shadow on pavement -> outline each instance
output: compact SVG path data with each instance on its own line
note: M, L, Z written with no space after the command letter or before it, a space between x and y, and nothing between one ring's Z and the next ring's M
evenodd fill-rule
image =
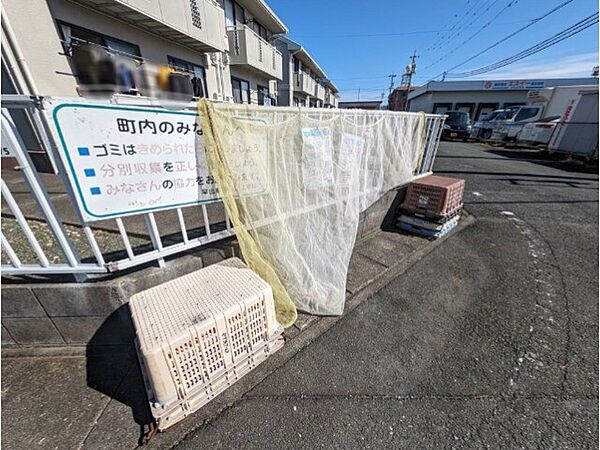
M138 363L133 338L133 325L130 318L129 306L125 304L112 313L102 324L86 347L86 354L87 386L125 405L131 409L131 416L140 429L139 443L141 445L145 428L152 420L141 372ZM128 416L117 415L119 420L131 420ZM123 323L128 320L129 324Z
M544 151L538 150L510 149L506 148L493 148L487 150L487 152L500 156L521 161L527 161L532 163L570 172L595 174L599 172L597 165L590 164L582 160L572 159L563 154L550 154Z

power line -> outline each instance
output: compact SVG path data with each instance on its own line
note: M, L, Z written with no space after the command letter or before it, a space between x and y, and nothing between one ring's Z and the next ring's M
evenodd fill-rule
M597 12L545 40L514 55L492 64L487 65L480 68L465 72L459 73L443 73L444 77L455 78L465 78L485 73L506 66L535 54L543 50L559 43L573 36L598 23L598 12Z
M328 38L373 37L379 37L400 36L422 34L430 34L450 31L450 29L417 30L402 32L378 33L367 33L345 34L311 34L307 35L303 34L298 35L294 34L294 38ZM505 22L499 22L498 25L509 25L519 23L528 22L529 20L524 19ZM480 28L477 26L471 26L467 27L463 27L462 29L467 29Z
M426 50L427 51L433 50L437 45L438 43L442 41L457 27L460 22L471 13L480 2L482 0L476 0L474 4L461 16L459 18L454 24L448 31L448 33L441 36L434 41ZM465 6L468 6L469 1L466 2Z
M339 92L358 92L356 91L369 92L375 91L379 92L386 89L385 85L384 87L375 87L361 88L363 87L348 89L340 89Z
M445 54L434 62L424 68L427 69L435 65L443 60L447 58L469 42L485 29L491 25L498 17L511 7L519 1L517 0L512 0L493 17L468 38L463 41L456 47L450 51L445 53Z
M497 25L504 24L510 24L527 22L527 24L476 54L457 65L445 71L449 72L461 66L494 48L523 31L528 28L534 25L568 4L575 0L567 0L547 12L541 16L532 19L509 22L497 23ZM341 78L334 78L338 81L371 80L374 79L381 79L390 76L381 74L379 75L359 77ZM423 81L431 81L431 79L423 78L419 79ZM442 74L440 74L433 78L436 78ZM474 28L481 28L479 27L471 27Z
M473 14L474 17L468 22L455 31L454 33L450 35L443 41L438 44L433 50L439 50L441 49L463 34L467 30L471 28L478 28L478 32L481 30L481 26L472 27L472 25L487 14L496 4L500 0L489 0L488 2L481 6L480 11Z
M539 22L550 15L562 8L574 0L567 0L547 12L538 18L532 19L530 23L522 27L498 41L481 51L460 63L445 71L449 72L467 63L490 50L494 48L528 28Z

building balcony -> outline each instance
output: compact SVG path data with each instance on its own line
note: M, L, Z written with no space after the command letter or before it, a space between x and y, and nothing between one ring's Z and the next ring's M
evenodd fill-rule
M294 73L293 78L293 88L295 92L298 92L306 95L313 96L315 95L315 88L316 82L308 75L301 72L299 73Z
M249 66L252 70L257 71L267 76L272 79L282 80L283 76L282 63L282 55L275 47L262 38L252 30L245 25L243 26L227 27L227 33L229 44L230 65L244 65Z
M228 49L225 34L225 19L223 10L214 0L73 0L99 12L129 23L148 32L195 50L202 52L222 52Z
M325 98L325 89L321 84L315 83L314 94L315 97L320 100L324 100Z

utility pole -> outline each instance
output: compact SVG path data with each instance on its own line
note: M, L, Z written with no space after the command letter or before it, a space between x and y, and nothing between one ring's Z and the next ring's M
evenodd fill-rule
M360 102L360 93L361 89L359 87L358 89L358 93L357 102Z
M412 78L416 71L416 62L417 56L416 49L411 57L411 62L406 66L405 71L402 77L401 85L406 87L406 92L404 106L404 111L408 110L408 98L412 84Z
M387 76L390 78L389 94L391 94L392 91L394 86L394 79L397 75L393 73Z

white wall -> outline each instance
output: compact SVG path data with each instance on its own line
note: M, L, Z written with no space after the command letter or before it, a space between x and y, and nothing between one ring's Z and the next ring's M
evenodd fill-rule
M19 46L38 90L35 94L55 96L77 96L76 81L73 75L66 56L62 55L63 51L58 32L45 0L3 0L2 5L5 10Z

